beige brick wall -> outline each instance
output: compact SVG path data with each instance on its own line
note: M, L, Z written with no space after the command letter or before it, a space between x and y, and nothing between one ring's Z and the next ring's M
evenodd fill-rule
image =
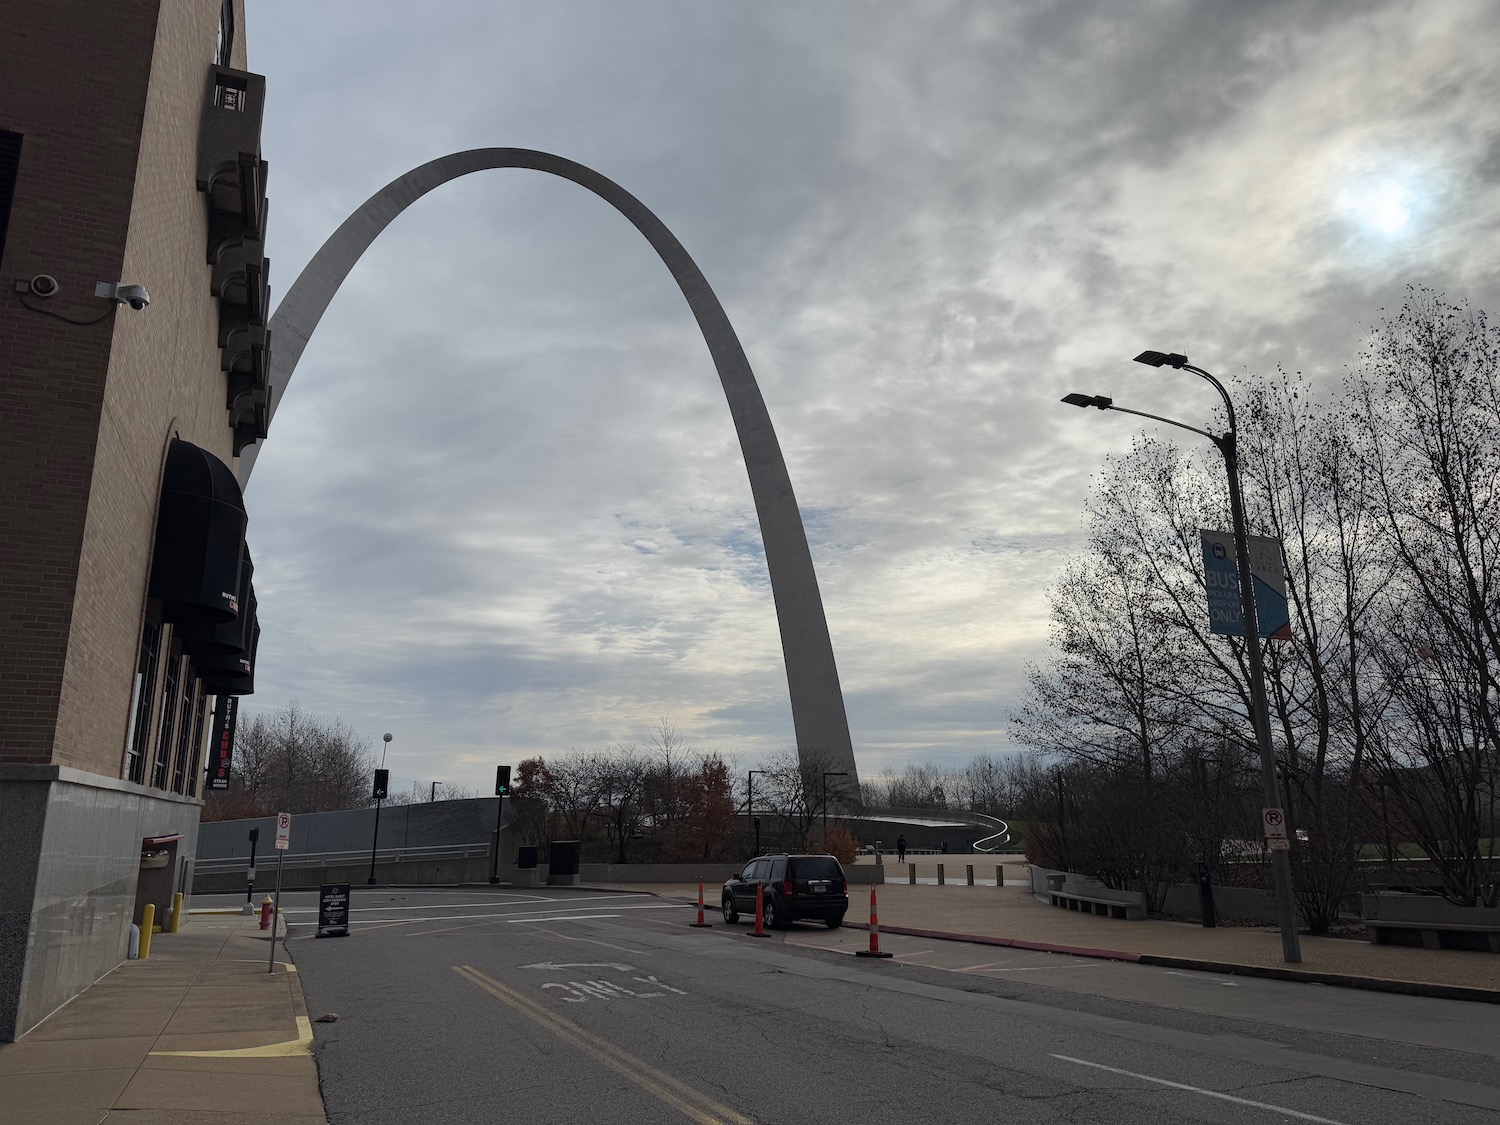
M0 127L23 134L21 169L0 275L0 481L0 761L55 762L113 777L121 776L165 448L173 433L232 460L217 335L217 304L209 291L206 200L196 189L196 153L206 80L216 47L220 0L0 0ZM144 312L124 308L95 326L72 325L22 307L13 280L43 272L58 276L64 291L44 306L78 320L94 316L105 306L92 294L97 281L124 281L146 285L152 302ZM246 67L244 4L237 0L234 67Z
M23 307L13 282L44 272L59 278L63 290L44 307L74 319L91 319L105 306L92 294L97 280L119 277L136 165L136 139L144 112L157 7L156 0L97 4L84 0L0 0L0 127L23 135L19 175L0 274L0 510L0 762L51 760L79 560L111 339L112 322L78 326Z
M122 774L136 658L143 619L161 474L169 438L179 436L234 464L217 339L218 304L211 294L206 199L196 188L198 130L219 22L218 0L163 0L158 21L121 280L145 285L152 297L150 307L140 312L122 310L117 320L104 395L57 727L54 761L117 777ZM243 68L243 14L236 39L237 66Z

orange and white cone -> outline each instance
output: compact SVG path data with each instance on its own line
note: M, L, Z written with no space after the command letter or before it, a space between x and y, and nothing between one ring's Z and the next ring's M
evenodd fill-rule
M883 953L879 949L879 935L876 891L875 886L872 882L870 893L869 949L861 951L856 951L856 956L863 957L888 959L894 955L887 952Z
M704 900L703 882L701 878L698 887L697 914L697 921L689 925L695 928L709 928L712 924L706 922L704 916L704 911L705 907Z

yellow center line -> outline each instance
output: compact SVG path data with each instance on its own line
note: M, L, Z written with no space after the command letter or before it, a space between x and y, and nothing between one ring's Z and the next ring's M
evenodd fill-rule
M754 1125L752 1120L713 1100L694 1088L655 1068L618 1047L551 1012L544 1006L470 966L452 967L460 976L585 1053L701 1125Z

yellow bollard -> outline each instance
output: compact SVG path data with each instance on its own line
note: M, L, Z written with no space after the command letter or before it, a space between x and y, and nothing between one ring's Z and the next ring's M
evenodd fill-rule
M170 932L175 933L180 931L184 896L180 891L174 894L170 927Z
M142 921L140 926L139 959L144 960L149 958L150 948L155 918L155 907L153 903L146 903L143 909Z

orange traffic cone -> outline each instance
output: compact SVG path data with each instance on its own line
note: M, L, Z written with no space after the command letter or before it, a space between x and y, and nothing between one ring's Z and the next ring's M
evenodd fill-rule
M871 884L870 896L869 949L862 951L856 951L856 956L875 958L892 958L892 953L884 953L879 950L877 902L875 885Z
M712 924L705 922L704 915L704 900L703 883L700 878L698 889L697 914L697 921L689 925L695 928L710 928Z
M764 908L763 901L764 883L757 883L755 923L753 931L749 932L746 936L765 937L769 936L764 926Z

